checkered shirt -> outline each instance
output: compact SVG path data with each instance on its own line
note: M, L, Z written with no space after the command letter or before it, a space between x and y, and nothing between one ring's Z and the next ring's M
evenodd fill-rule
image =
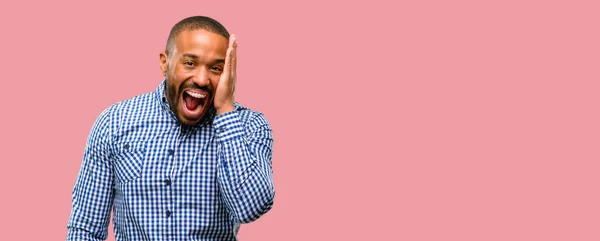
M152 240L235 240L240 224L254 221L272 208L275 193L274 189L271 162L273 140L270 126L262 114L235 103L236 110L218 116L213 107L202 122L193 127L182 126L176 119L165 98L165 81L163 80L156 90L112 105L101 113L94 124L88 138L82 163L72 194L72 209L68 224L67 240L103 240L107 238L110 213L112 207L115 237L117 241Z

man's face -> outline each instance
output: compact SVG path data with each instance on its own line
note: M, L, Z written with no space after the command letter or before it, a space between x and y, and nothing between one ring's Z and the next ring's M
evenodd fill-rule
M228 39L218 34L203 30L195 30L191 31L182 31L175 39L175 47L173 52L168 57L165 52L160 54L161 66L162 71L167 80L166 91L166 97L171 109L182 124L189 126L195 125L201 121L208 111L213 105L214 94L221 74L224 68L225 57L228 46Z

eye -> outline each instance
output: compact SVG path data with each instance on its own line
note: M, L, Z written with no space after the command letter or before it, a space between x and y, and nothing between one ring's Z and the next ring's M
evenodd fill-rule
M212 66L211 69L211 71L221 73L223 71L222 67L218 66Z
M189 67L193 67L196 65L191 61L185 61L184 64L185 66Z

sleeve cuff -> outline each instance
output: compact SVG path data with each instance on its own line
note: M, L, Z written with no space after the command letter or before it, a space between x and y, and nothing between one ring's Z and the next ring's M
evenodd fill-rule
M217 137L219 141L223 142L243 137L244 133L243 126L237 110L235 110L216 116L213 121L213 127L215 128Z

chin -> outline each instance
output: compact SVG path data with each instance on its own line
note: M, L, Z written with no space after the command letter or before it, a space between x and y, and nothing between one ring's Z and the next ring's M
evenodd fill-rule
M179 117L178 119L181 124L185 126L194 126L201 122L204 118L204 116L201 116L199 119L195 120L191 120L187 119L184 117Z
M182 114L178 114L177 117L178 121L183 125L188 126L195 126L200 123L206 118L207 118L208 113L212 107L210 107L202 113L200 115L198 119L191 119L187 118Z

